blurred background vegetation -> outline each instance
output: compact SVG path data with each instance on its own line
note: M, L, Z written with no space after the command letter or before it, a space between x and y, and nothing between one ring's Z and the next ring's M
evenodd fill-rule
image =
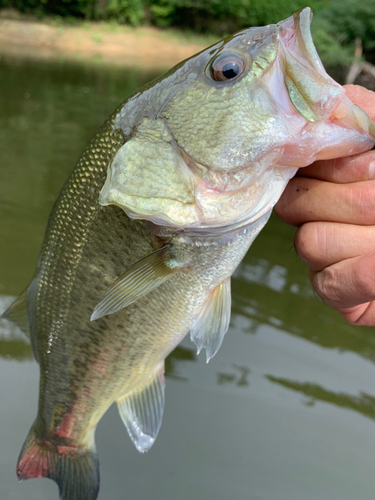
M59 16L70 22L77 19L94 20L108 20L122 24L139 25L154 25L160 27L172 27L200 33L208 33L224 36L245 27L275 23L289 16L294 11L308 4L313 9L314 17L312 28L314 40L323 62L333 76L342 82L347 77L350 66L356 62L375 63L375 0L0 0L0 8L14 7L21 12L34 14L41 18L47 15ZM366 74L366 66L362 68Z

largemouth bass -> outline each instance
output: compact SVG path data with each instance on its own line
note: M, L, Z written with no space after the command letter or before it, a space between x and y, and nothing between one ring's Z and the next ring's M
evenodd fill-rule
M227 38L182 63L130 97L115 110L88 145L62 191L51 214L34 279L4 315L29 334L40 369L39 409L20 455L17 471L19 479L46 477L58 483L61 500L96 500L99 486L99 470L94 438L97 423L115 400L121 417L136 448L143 453L153 445L161 424L164 404L164 360L188 332L200 351L204 347L208 361L218 351L230 323L230 278L264 224L286 185L297 169L314 161L360 153L374 147L374 126L365 113L346 98L344 89L326 74L313 44L310 31L311 12L308 7L276 25L246 29Z

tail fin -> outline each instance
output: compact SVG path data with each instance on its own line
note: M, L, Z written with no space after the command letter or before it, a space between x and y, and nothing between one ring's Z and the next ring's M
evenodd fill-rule
M95 450L89 450L82 452L78 451L66 446L58 446L45 442L39 442L36 436L33 425L28 435L21 451L17 467L18 480L25 480L33 478L49 478L55 481L58 485L61 500L96 500L99 489L99 463Z

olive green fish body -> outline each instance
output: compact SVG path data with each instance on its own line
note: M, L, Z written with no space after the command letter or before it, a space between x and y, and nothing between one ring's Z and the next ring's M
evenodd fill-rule
M44 309L48 303L50 318L45 318L36 311L35 316L39 327L37 342L39 350L43 344L45 356L39 357L41 372L40 406L36 427L42 436L57 440L61 437L74 441L76 445L85 447L91 440L91 434L100 418L112 403L146 381L155 368L180 341L188 333L191 322L210 291L217 287L224 279L230 276L246 252L253 238L252 233L230 234L223 237L211 237L179 235L165 238L165 242L178 246L178 257L189 264L184 269L158 288L114 315L106 316L95 322L88 321L93 309L108 287L123 270L129 268L140 258L149 254L154 250L149 230L142 222L131 220L118 207L100 208L92 220L91 230L84 245L80 247L81 258L72 276L65 276L65 284L60 279L55 285L60 289L69 289L67 299L69 303L64 321L61 321L61 303L55 305L52 294L43 298ZM95 265L89 263L94 259L101 264Z
M246 252L254 236L250 230L238 230L227 234L210 236L183 232L170 229L158 230L157 240L178 247L177 258L187 266L184 270L159 287L115 315L106 316L95 322L89 321L93 309L109 286L123 271L155 250L155 239L145 222L130 219L118 206L102 207L97 202L100 190L104 182L108 163L123 142L122 134L111 131L113 120L109 120L85 151L76 169L62 191L49 223L38 269L28 292L29 315L32 319L31 339L40 365L41 377L39 412L35 425L39 437L57 443L61 440L79 447L91 445L93 432L98 421L111 404L145 381L155 368L188 332L191 322L210 291L231 275Z

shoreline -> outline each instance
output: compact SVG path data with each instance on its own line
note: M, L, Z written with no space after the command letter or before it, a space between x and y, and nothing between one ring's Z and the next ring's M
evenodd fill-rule
M19 57L31 59L54 60L58 59L124 66L133 66L158 70L167 69L198 52L215 42L215 37L186 34L171 30L164 30L153 27L133 27L102 22L83 22L76 25L70 25L56 20L38 21L25 16L7 16L3 14L0 18L0 55L11 57Z

